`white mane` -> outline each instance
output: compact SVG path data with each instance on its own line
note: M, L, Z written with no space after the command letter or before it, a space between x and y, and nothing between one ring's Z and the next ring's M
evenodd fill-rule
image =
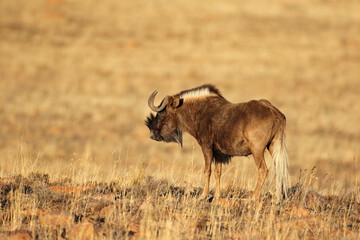
M202 89L197 89L190 91L184 93L180 95L180 98L186 100L184 99L197 98L211 96L216 96L217 94L213 92L211 92L209 88L200 88Z

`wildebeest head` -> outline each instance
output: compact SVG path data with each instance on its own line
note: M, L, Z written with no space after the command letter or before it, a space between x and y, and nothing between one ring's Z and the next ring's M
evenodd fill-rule
M163 99L159 106L154 106L154 101L157 91L154 91L150 96L148 100L148 104L151 109L156 112L155 116L151 113L149 117L145 121L146 126L150 129L150 138L157 141L174 142L179 143L182 147L182 132L178 128L178 119L176 113L176 108L180 107L183 101L179 97L167 96Z

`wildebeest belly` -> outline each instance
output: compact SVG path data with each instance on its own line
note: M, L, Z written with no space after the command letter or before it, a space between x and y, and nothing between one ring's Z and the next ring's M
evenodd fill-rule
M251 154L250 148L249 148L247 140L243 138L239 141L231 142L230 141L226 142L222 142L214 143L214 150L221 152L223 154L225 154L231 156L246 156Z

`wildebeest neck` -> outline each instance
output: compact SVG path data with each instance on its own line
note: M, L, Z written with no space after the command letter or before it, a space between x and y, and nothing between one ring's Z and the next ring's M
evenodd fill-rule
M219 96L209 95L211 96L202 96L194 98L185 99L183 104L177 111L177 116L179 121L178 126L181 131L185 131L187 132L199 141L201 141L201 135L205 133L208 134L209 129L209 125L211 121L212 116L216 114L220 107L230 102Z

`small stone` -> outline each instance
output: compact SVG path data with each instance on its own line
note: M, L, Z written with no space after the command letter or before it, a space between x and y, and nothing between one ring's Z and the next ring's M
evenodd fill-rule
M73 187L59 186L51 186L47 189L55 193L70 193L77 194L81 193L85 191L93 190L95 188L91 186L77 186Z
M139 236L140 234L140 220L136 219L132 221L128 224L128 225L126 229L126 230L130 235Z
M309 191L311 192L308 192L305 198L305 203L307 208L315 210L317 208L325 207L327 204L327 202L323 196L313 191Z
M31 235L32 234L26 231L14 231L16 232L11 233L8 238L8 240L31 240L33 239Z
M90 240L95 238L95 235L94 224L89 222L83 222L85 223L80 223L71 228L69 232L69 238L70 240L74 239L83 240Z
M306 217L310 215L310 210L309 210L305 208L300 206L296 206L291 204L286 204L288 205L284 206L282 210L288 212L289 212L292 217Z
M102 218L109 218L113 215L115 214L116 210L116 206L117 205L114 204L110 205L101 209L99 213L99 216Z
M41 209L27 209L23 211L22 214L25 217L39 217L41 213L42 214L43 213Z
M45 226L46 226L53 228L57 228L55 227L59 225L62 226L71 226L74 222L74 217L71 213L67 212L63 212L55 211L53 212L44 212L39 215L39 224Z

